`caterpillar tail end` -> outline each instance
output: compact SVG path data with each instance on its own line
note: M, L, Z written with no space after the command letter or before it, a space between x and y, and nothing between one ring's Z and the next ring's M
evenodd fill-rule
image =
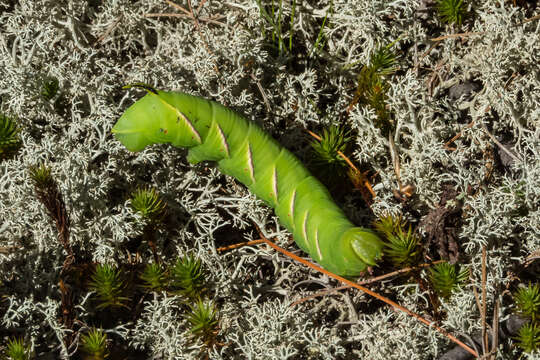
M368 229L360 227L349 227L342 235L338 241L332 242L330 249L330 256L319 261L326 269L346 278L353 279L361 275L370 266L376 265L378 260L382 259L383 249L383 243L377 235L372 231Z
M365 263L370 266L376 265L377 261L382 258L383 250L383 244L379 237L373 232L367 229L361 228L354 228L346 235L350 237L350 244L355 254Z

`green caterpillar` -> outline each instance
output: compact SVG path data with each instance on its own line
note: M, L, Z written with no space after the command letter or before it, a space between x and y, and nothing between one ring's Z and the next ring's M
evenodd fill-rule
M174 146L189 148L188 161L193 164L203 161L215 161L223 173L234 177L244 184L261 199L274 208L282 223L292 233L297 244L317 262L330 271L343 276L353 277L358 275L382 256L382 243L375 233L367 229L354 226L334 202L328 191L301 163L297 158L253 122L218 103L184 93L160 91L142 83L133 85L144 88L148 93L125 111L112 130L118 140L130 151L140 151L149 145L159 143L170 143Z

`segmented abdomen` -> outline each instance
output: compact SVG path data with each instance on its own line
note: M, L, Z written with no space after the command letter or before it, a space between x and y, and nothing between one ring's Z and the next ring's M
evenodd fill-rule
M217 160L220 171L234 177L244 184L255 194L273 208L283 224L293 235L296 243L316 261L328 270L341 274L352 276L357 275L366 268L367 264L350 249L351 245L342 235L352 229L359 229L350 222L340 208L336 205L328 191L304 166L292 153L278 143L258 126L219 104L214 103L210 128L201 145L191 148L188 155L191 162L197 162L201 160ZM216 149L220 150L221 159L216 158ZM211 154L206 152L211 148Z
M263 131L259 126L220 104L183 93L159 91L143 84L149 93L125 111L112 130L118 139L131 151L139 151L148 145L156 143L170 143L175 146L189 148L188 159L192 164L202 161L216 161L223 172L236 178L250 189L253 193L273 207L285 227L292 233L297 244L315 260L328 270L344 276L356 276L381 257L382 245L378 237L370 230L354 226L334 202L326 188L315 178L308 171L296 157Z

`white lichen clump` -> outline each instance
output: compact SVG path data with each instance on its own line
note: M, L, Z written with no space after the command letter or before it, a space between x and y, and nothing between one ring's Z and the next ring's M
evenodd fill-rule
M451 184L463 204L463 223L458 233L461 255L472 270L471 282L440 304L441 326L458 336L482 329L471 286L481 287L481 247L488 246L487 302L491 313L497 292L511 281L508 271L540 247L540 66L540 20L526 21L532 14L503 0L473 3L474 16L459 27L441 25L435 16L426 20L419 9L430 1L342 0L294 1L295 19L291 22L293 0L281 2L283 29L294 29L290 51L288 30L284 35L284 51L272 48L272 26L261 14L257 0L207 1L201 6L197 25L188 17L152 17L147 14L182 12L161 0L78 1L74 0L3 0L0 4L0 111L16 119L22 145L16 156L0 163L0 334L18 334L44 357L52 353L67 359L77 351L76 345L66 347L65 339L72 331L63 325L59 275L67 257L54 223L37 197L27 168L42 163L50 166L69 213L71 246L89 263L144 264L153 260L150 248L143 253L130 252L127 244L144 235L144 225L128 204L131 192L142 185L156 187L168 205L169 219L157 232L158 255L165 264L189 252L201 259L207 275L209 294L219 310L219 340L210 350L192 338L178 295L158 291L141 299L139 316L105 328L109 338L155 359L193 359L204 353L213 359L327 359L356 357L370 359L434 359L455 345L421 323L353 290L319 297L291 306L292 302L320 290L340 285L260 244L220 254L216 247L258 238L253 223L281 246L300 253L273 212L235 181L208 166L189 166L184 151L167 146L152 146L137 154L127 152L109 131L125 109L141 96L141 92L121 90L122 85L139 82L210 98L245 114L299 155L308 158L308 137L303 130L343 124L354 131L351 159L376 171L374 213L403 213L405 206L394 198L398 183L392 152L399 163L400 182L416 186L409 204L423 215L438 206L444 185ZM357 105L344 115L354 97L358 72L377 48L395 42L399 71L388 78L387 104L396 128L390 140L373 124L377 114L369 106ZM428 293L413 284L395 288L386 282L377 288L413 311L423 313L429 301ZM75 329L96 326L83 279L79 280L82 291L74 300L81 323ZM358 208L360 195L351 192L341 204L355 222L365 219L365 209ZM40 94L44 78L58 78L59 90L50 100ZM463 96L451 97L456 85L476 83L481 85ZM501 318L511 312L507 302L502 302ZM500 358L512 359L517 353L499 353ZM430 38L450 34L436 44ZM457 134L461 134L448 147L444 145ZM195 12L201 1L190 1ZM175 2L188 10L186 0ZM440 27L437 35L427 29Z

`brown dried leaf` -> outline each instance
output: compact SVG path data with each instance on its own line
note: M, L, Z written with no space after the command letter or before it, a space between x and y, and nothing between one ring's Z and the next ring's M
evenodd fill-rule
M447 259L451 263L455 263L458 259L459 255L458 232L462 224L462 202L456 199L458 192L450 185L445 185L438 206L430 211L422 220L419 226L426 236L425 250L428 254L436 251L442 259Z

